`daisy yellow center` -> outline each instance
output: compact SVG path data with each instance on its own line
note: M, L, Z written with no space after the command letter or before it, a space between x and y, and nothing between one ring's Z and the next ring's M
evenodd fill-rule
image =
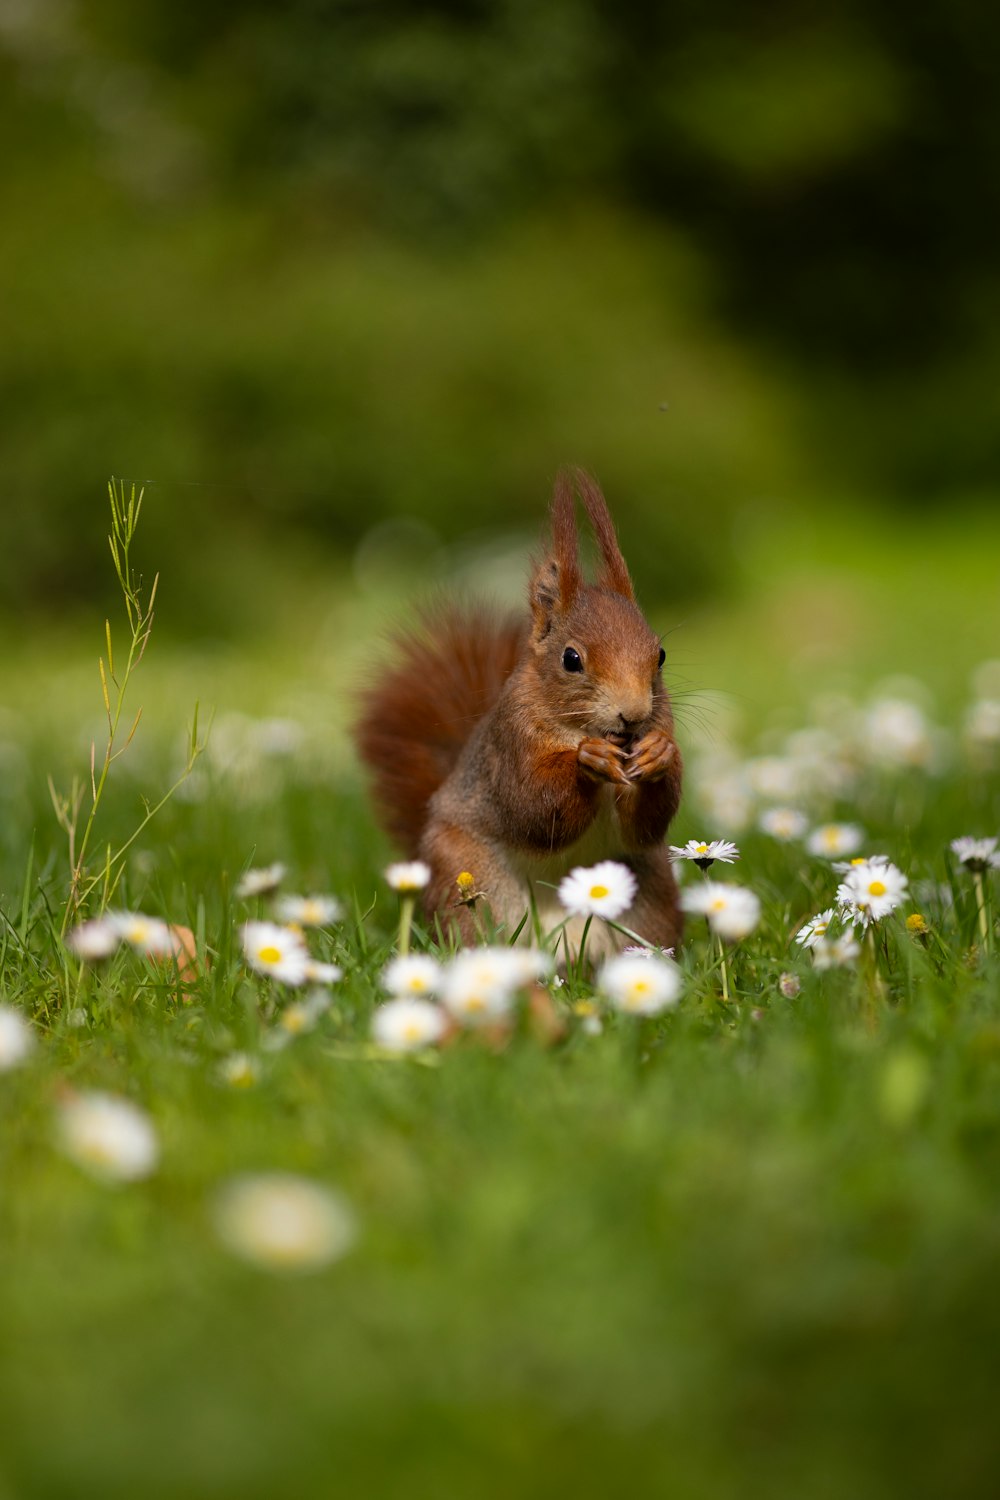
M478 995L473 995L468 997L465 1003L466 1010L470 1012L477 1012L482 1011L485 1007L485 1003L482 997Z
M474 885L474 878L470 871L462 871L458 876L456 882L459 889L463 894L471 891Z
M852 866L858 866L862 865L866 862L863 857L855 857L850 862Z
M825 934L827 930L828 924L824 922L816 924L814 928L815 935L821 936Z
M880 897L886 894L887 888L883 882L879 880L875 880L870 883L868 889L869 896Z
M696 852L700 854L704 854L708 852L708 847L707 843L703 843L696 845Z
M266 945L258 949L258 960L264 963L276 963L280 961L282 957L281 949L273 945Z
M717 897L711 903L710 909L714 911L720 911L725 909L726 903L725 898Z
M305 1029L306 1021L305 1016L299 1011L295 1011L289 1010L284 1017L284 1025L286 1030L291 1033L300 1033Z
M412 976L409 982L408 988L413 993L421 994L426 991L427 985L422 976Z
M405 1041L416 1042L420 1040L422 1036L422 1029L419 1023L412 1021L403 1026L403 1037Z
M835 850L839 842L839 831L835 828L829 828L824 831L823 838L828 848Z
M644 980L636 980L632 986L633 997L640 998L649 992L650 986L648 981Z
M591 887L589 893L591 899L599 899L605 897L610 893L606 886L598 884Z

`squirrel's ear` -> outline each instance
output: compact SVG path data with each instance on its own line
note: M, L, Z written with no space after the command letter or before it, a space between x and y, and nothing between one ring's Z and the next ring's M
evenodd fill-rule
M530 581L529 600L533 617L535 638L540 640L548 633L555 615L567 612L574 601L582 583L578 554L574 496L571 478L561 472L557 480L551 510L552 551L534 570Z
M614 525L603 494L595 480L582 469L575 469L573 476L594 533L601 554L602 568L598 578L599 585L630 600L634 600L634 590L627 566L620 549Z

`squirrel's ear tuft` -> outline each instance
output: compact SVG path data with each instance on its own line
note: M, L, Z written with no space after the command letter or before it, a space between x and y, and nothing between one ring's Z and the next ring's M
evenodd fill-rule
M605 499L597 482L582 469L574 469L572 477L585 508L601 554L602 566L598 579L599 585L630 600L634 600L634 590L627 566L620 549L615 528Z
M540 640L548 633L555 615L568 612L583 582L579 564L574 495L571 477L561 472L557 480L550 513L552 538L550 554L534 569L531 579L529 596L533 616L535 637Z

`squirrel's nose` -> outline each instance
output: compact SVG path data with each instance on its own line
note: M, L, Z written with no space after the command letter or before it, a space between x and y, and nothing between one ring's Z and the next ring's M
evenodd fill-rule
M650 704L631 704L620 710L618 715L622 731L631 733L648 718L650 710Z

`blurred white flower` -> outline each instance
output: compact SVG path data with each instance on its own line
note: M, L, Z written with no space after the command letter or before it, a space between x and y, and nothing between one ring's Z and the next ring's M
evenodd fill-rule
M801 982L796 974L789 972L784 972L779 976L778 988L783 997L794 1000L801 992Z
M744 772L748 785L756 795L766 800L781 802L796 798L804 791L800 761L791 757L763 756L746 761Z
M65 1153L94 1176L109 1181L133 1181L149 1176L156 1168L159 1158L159 1145L153 1125L144 1110L125 1098L100 1092L86 1092L72 1095L58 1105L59 1141Z
M907 898L908 878L893 864L885 858L877 857L853 864L837 891L837 902L847 920L866 927L872 921L881 920Z
M304 971L305 980L318 985L323 984L333 984L339 981L343 976L343 971L336 963L319 961L311 958L307 958Z
M248 899L273 893L279 886L286 873L286 866L279 862L263 868L247 870L235 886L235 896L240 899Z
M989 747L1000 744L1000 700L980 699L969 707L964 721L963 734L967 742L980 747Z
M892 768L907 767L928 767L934 758L935 744L931 727L922 709L915 703L897 698L884 698L873 703L866 713L863 724L863 743L869 757L875 764Z
M832 860L855 854L863 843L864 833L859 825L847 823L828 823L819 826L810 832L806 845L808 852L814 855Z
M78 957L89 962L95 962L108 957L117 950L122 939L119 929L113 921L107 917L86 920L69 930L65 940L67 948Z
M961 864L971 872L980 874L991 868L1000 868L1000 856L997 852L998 837L977 838L969 836L964 836L952 840L950 846Z
M310 957L299 932L268 921L252 921L245 924L242 930L243 950L248 963L256 971L280 982L295 986L305 983L309 975Z
M275 914L279 921L303 927L326 927L340 920L342 913L341 905L336 898L326 895L299 896L290 894L279 897L275 905Z
M441 1039L447 1027L447 1016L440 1007L427 1000L412 998L397 998L377 1007L372 1016L372 1030L374 1039L380 1047L393 1052L412 1052L433 1045Z
M260 1069L257 1060L251 1055L242 1051L230 1053L221 1060L218 1066L218 1074L221 1081L235 1088L248 1088L256 1083L260 1075Z
M350 1250L358 1235L355 1215L341 1195L324 1186L291 1174L267 1173L237 1176L224 1183L215 1196L211 1212L218 1237L233 1253L262 1269L291 1273L318 1271Z
M714 769L701 765L697 769L694 784L696 798L707 819L718 826L723 826L735 832L742 832L750 823L755 805L742 772L727 765L726 770Z
M290 1003L283 1008L278 1018L278 1025L288 1036L296 1036L314 1029L321 1016L330 1009L330 997L324 990L317 989L308 993L302 1000Z
M705 916L713 933L720 937L735 941L747 936L758 924L760 917L760 902L756 894L745 887L706 880L681 891L680 904L685 911Z
M397 997L424 997L436 993L441 983L443 972L437 961L425 954L394 958L385 968L382 975L382 986L390 994Z
M833 906L805 922L798 930L794 936L797 943L807 948L813 948L821 938L825 938L829 925L835 916L836 910Z
M734 843L722 840L708 842L691 839L684 847L670 846L669 855L672 861L690 860L706 871L714 861L731 863L739 858L739 850Z
M460 950L446 968L441 990L441 1001L450 1014L462 1024L486 1024L503 1018L511 1011L515 991L523 981L519 964L511 949L494 946Z
M681 971L673 961L654 957L641 958L622 954L607 960L598 973L596 983L598 990L608 998L616 1009L629 1014L645 1016L657 1015L676 1004L681 990Z
M776 807L765 810L759 817L758 824L761 831L782 842L791 842L802 838L808 829L808 820L804 813L792 807Z
M169 924L158 918L128 911L108 912L106 919L122 940L136 951L151 956L178 955L182 950L182 946Z
M391 864L384 872L385 878L391 888L403 894L414 893L424 889L431 879L431 868L421 860Z
M820 970L846 966L851 963L859 956L861 949L852 932L848 931L832 939L821 937L811 948L812 958L815 969Z
M558 889L558 898L563 907L572 915L597 916L614 920L626 912L631 905L637 890L636 878L628 866L607 859L590 868L576 867L561 882Z
M33 1029L18 1010L8 1005L0 1004L0 1072L9 1071L19 1065L29 1056L35 1045L35 1034Z

